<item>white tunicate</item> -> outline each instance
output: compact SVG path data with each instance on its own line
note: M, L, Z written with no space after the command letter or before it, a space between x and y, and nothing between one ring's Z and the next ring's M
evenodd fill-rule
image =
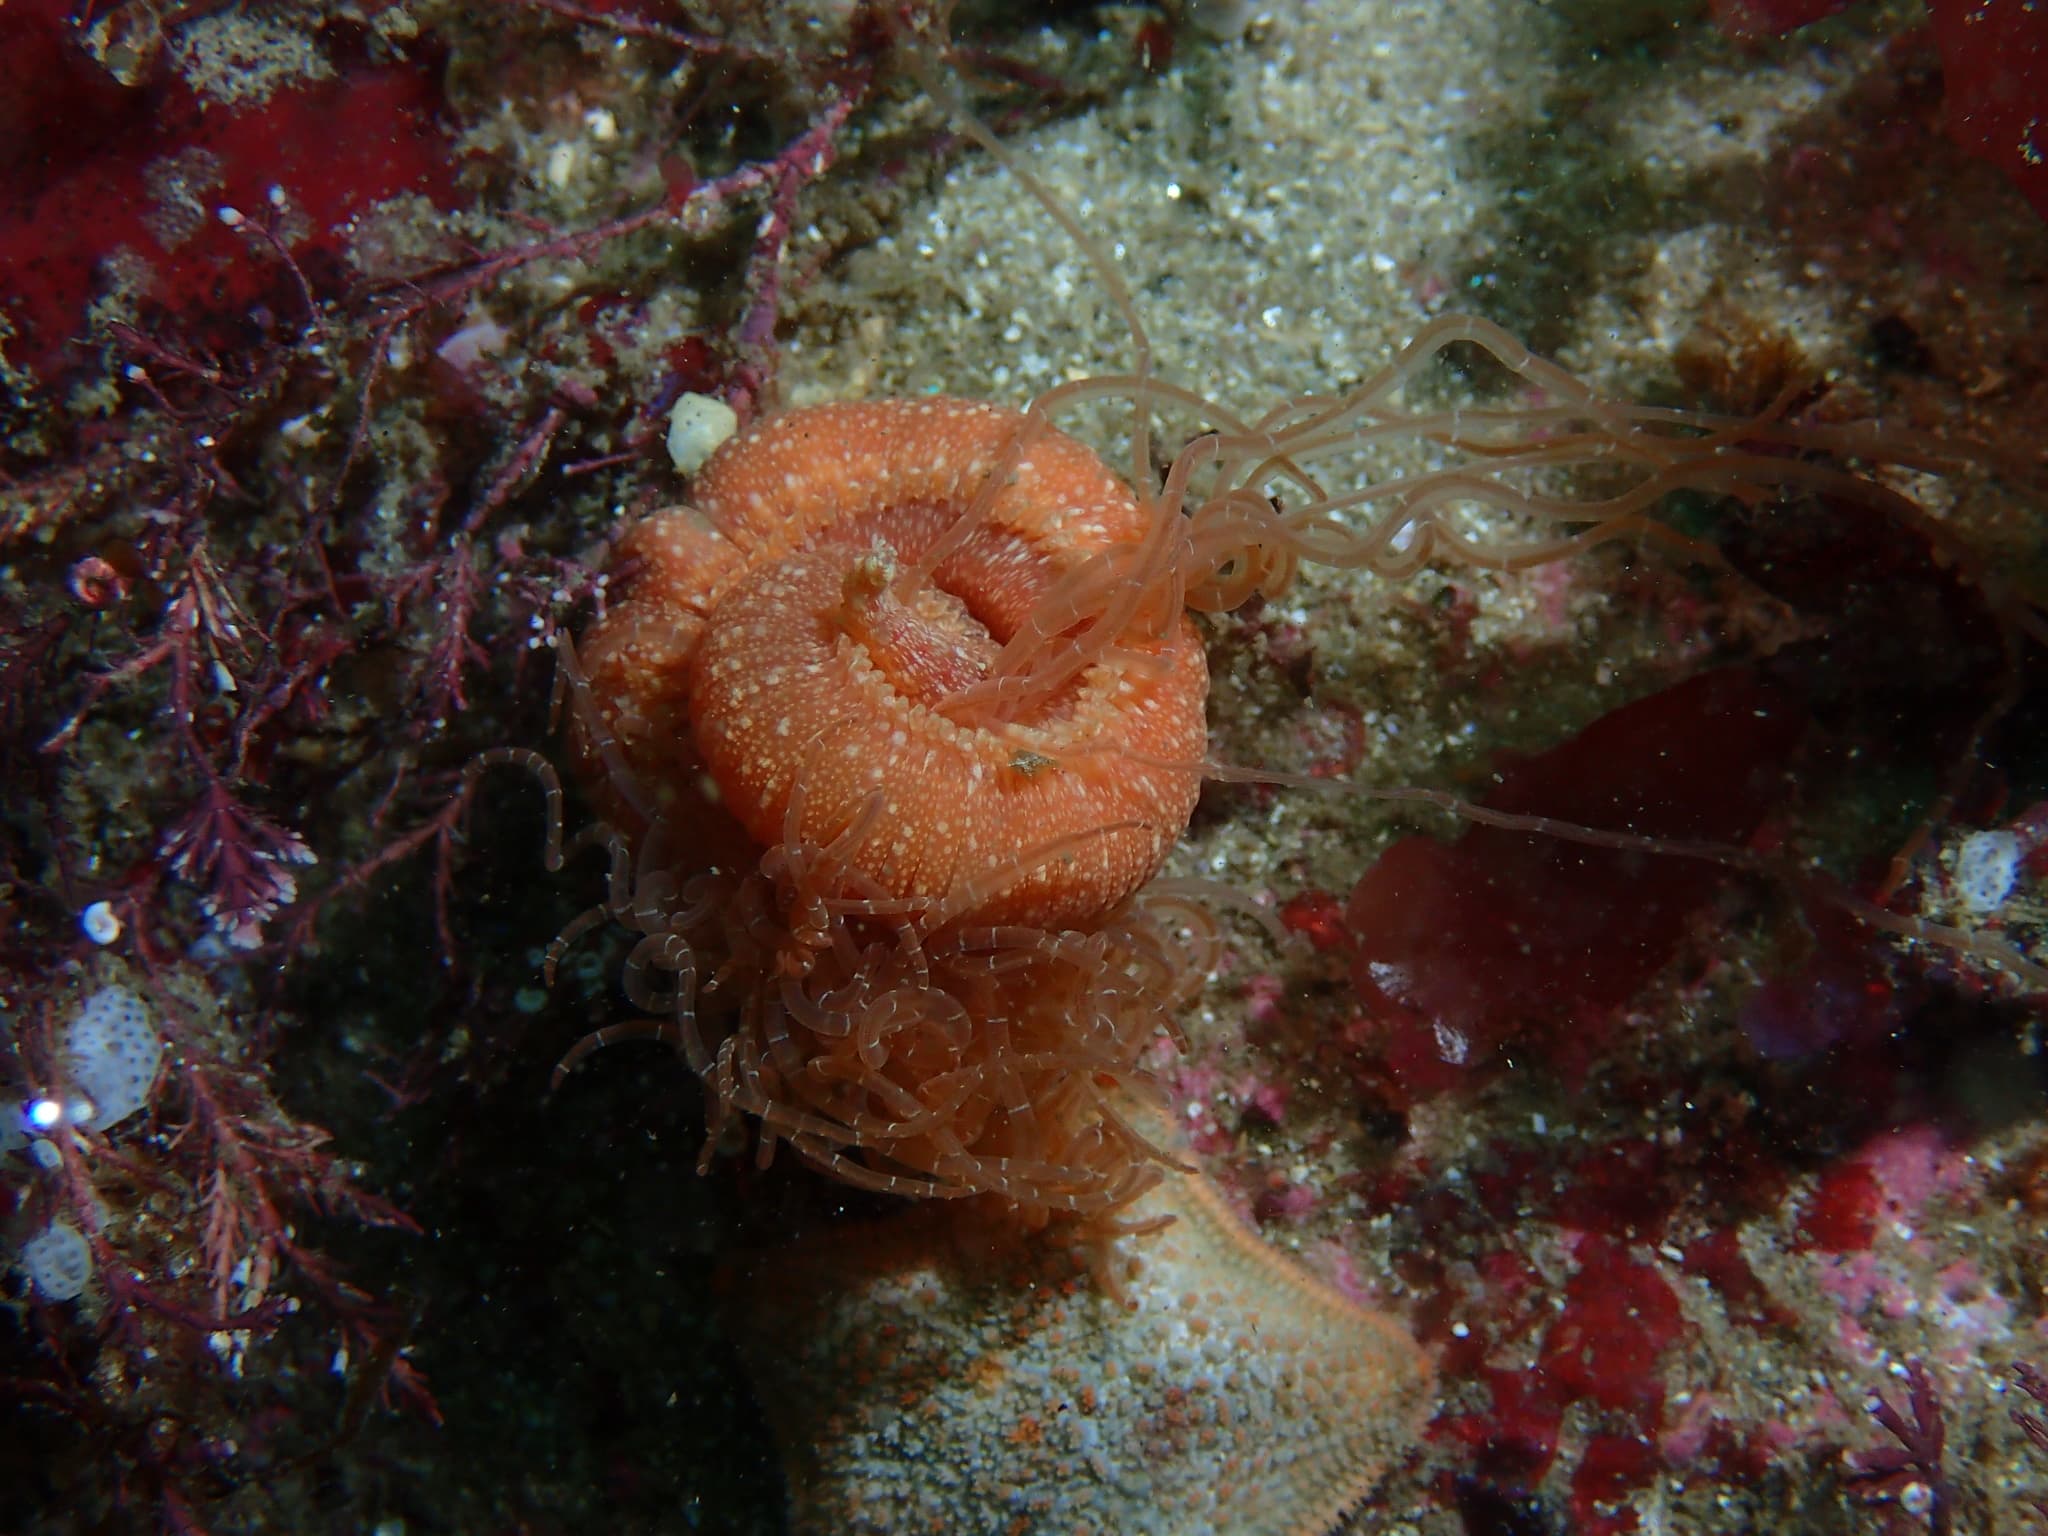
M51 1301L63 1302L74 1299L84 1291L92 1273L90 1249L83 1235L66 1221L55 1220L24 1244L18 1258L19 1264L39 1295Z
M1974 913L1989 913L2002 906L2010 894L2016 881L2022 852L2018 835L2010 831L1975 832L1960 843L1955 862L1955 883L1964 907Z
M66 1116L82 1129L105 1130L143 1108L163 1055L163 1044L147 1006L135 993L119 985L104 987L89 998L64 1035L62 1061L72 1088L90 1104L85 1114Z
M709 458L714 450L737 432L738 416L729 404L715 397L693 393L680 396L671 411L666 443L675 470L682 475L694 474Z

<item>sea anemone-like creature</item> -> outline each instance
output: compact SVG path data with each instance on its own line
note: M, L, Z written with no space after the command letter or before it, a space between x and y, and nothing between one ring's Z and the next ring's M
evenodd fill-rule
M1155 893L1134 900L1093 931L950 923L931 927L857 898L826 895L847 872L832 851L784 841L743 877L717 872L688 880L672 903L662 874L648 877L622 919L643 934L625 976L629 996L665 1022L710 1093L712 1124L704 1161L735 1114L757 1120L763 1161L778 1141L844 1182L890 1194L935 1198L990 1194L1025 1210L1111 1211L1151 1187L1169 1158L1126 1117L1127 1094L1142 1092L1138 1056L1163 1033L1178 1038L1174 1015L1213 962L1196 948L1212 930L1199 914ZM560 1072L617 1032L599 1032L563 1062Z
M600 724L664 820L730 815L755 846L829 847L836 872L884 902L913 903L933 919L1064 928L1094 924L1147 883L1186 824L1200 782L1207 675L1201 643L1181 606L1161 584L1175 534L1082 446L1025 414L956 399L833 404L778 417L719 452L696 481L689 505L650 516L627 534L618 556L629 572L620 600L581 647Z

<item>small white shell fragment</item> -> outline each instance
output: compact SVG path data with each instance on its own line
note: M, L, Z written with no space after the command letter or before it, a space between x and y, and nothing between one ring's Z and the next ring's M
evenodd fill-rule
M716 397L699 394L683 394L672 408L666 444L674 468L681 476L694 474L720 445L733 436L738 428L738 417L732 407Z
M544 174L549 185L556 190L565 189L576 172L578 155L575 146L562 142L552 147L546 159Z
M92 1272L90 1249L83 1236L67 1222L55 1220L22 1245L19 1255L20 1267L43 1298L56 1302L72 1301L84 1291Z
M510 334L487 313L479 316L448 336L436 349L436 356L460 373L468 374L478 371L485 357L503 350L510 339Z
M81 914L81 926L86 935L95 943L103 946L111 944L120 938L124 927L111 903L103 900L90 903Z
M1960 844L1955 861L1955 883L1964 907L1972 913L1983 914L1995 911L2005 903L2016 883L2022 851L2019 836L2011 830L1974 832Z

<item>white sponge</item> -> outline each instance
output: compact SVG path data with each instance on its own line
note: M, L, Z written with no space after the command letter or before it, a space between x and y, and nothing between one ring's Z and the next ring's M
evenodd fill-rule
M66 1115L72 1123L86 1129L106 1130L144 1107L165 1050L148 1007L134 992L114 984L93 994L67 1028L62 1045L63 1063L73 1088L86 1099L83 1115Z
M74 1299L84 1291L92 1273L91 1251L83 1235L67 1222L56 1219L24 1244L19 1255L19 1265L41 1296L51 1301L62 1302Z
M1975 832L1961 842L1955 861L1955 879L1964 907L1974 915L1994 912L2005 903L2017 882L2023 851L2019 835L2009 830Z

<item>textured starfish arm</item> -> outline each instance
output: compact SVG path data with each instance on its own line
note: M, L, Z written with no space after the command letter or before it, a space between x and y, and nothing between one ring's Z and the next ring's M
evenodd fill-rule
M1395 1319L1363 1309L1244 1227L1201 1175L1175 1173L1129 1208L1134 1221L1173 1217L1166 1229L1120 1239L1090 1256L1072 1246L962 1218L959 1206L918 1208L894 1220L765 1257L744 1278L743 1348L784 1451L794 1530L810 1535L944 1531L968 1536L1087 1532L1159 1536L1321 1536L1365 1497L1413 1443L1428 1410L1433 1373L1424 1355Z

